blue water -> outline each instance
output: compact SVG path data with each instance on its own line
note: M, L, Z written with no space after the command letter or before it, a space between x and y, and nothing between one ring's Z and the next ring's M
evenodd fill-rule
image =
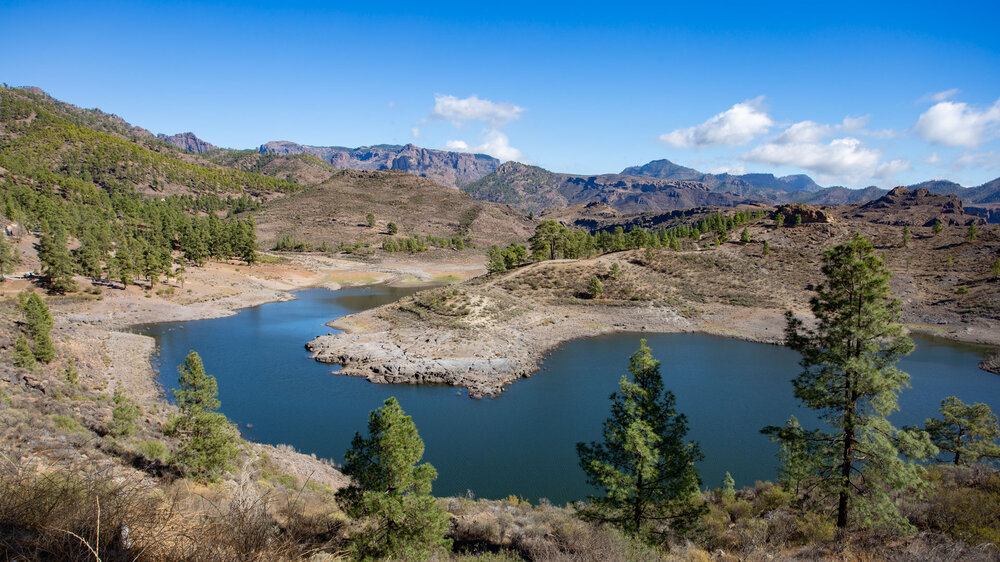
M806 425L816 417L799 407L789 381L798 373L798 355L786 348L699 334L618 334L571 341L550 352L535 376L515 382L498 399L472 400L457 388L431 385L374 385L363 379L333 375L334 367L311 360L303 345L315 336L334 332L323 323L340 316L386 303L413 291L376 286L332 292L322 289L298 291L296 300L253 307L226 318L147 325L139 331L157 338L161 386L168 390L177 386L177 367L192 348L202 356L207 371L218 379L222 410L249 439L270 444L287 443L299 450L341 462L355 432L365 432L368 414L393 395L413 418L426 446L425 459L438 468L435 495L458 495L470 490L478 497L498 498L513 494L532 500L544 497L558 504L582 498L590 492L576 461L575 443L600 439L601 423L609 413L609 397L643 336L661 365L667 388L676 393L678 410L688 415L691 438L699 441L706 458L699 466L706 487L719 487L724 472L731 472L739 486L774 477L776 447L758 432L764 425L780 425L793 412ZM917 338L917 350L898 365L912 376L912 387L900 396L901 411L891 418L897 425L916 424L935 414L942 398L954 394L966 402L983 401L1000 412L1000 377L976 368L988 348Z

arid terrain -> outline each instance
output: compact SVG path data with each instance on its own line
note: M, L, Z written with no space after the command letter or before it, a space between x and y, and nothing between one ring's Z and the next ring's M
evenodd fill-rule
M912 225L911 238L904 248L901 213L921 224L939 216L947 220L946 206L921 205L904 210L902 202L885 208L833 207L824 211L824 222L805 223L801 226L776 228L770 219L759 219L748 227L751 243L740 243L738 233L716 248L707 240L687 244L683 250L631 250L588 259L543 261L460 285L423 292L391 305L345 317L332 324L346 333L316 338L309 346L319 360L345 365L342 374L362 376L376 382L440 382L468 388L472 396L492 395L517 378L532 375L540 358L551 348L566 340L616 331L683 332L697 331L777 344L783 340L785 310L806 314L812 286L821 279L820 260L823 250L860 232L872 240L894 273L892 288L903 302L903 318L911 329L959 340L1000 345L1000 294L992 267L1000 248L997 226L983 227L976 240L966 241L967 227L955 224L936 235L930 227ZM593 275L601 279L605 291L597 300L588 295L587 282ZM964 215L955 215L957 224L976 220ZM610 272L615 263L621 270L617 276ZM762 253L766 241L770 254Z

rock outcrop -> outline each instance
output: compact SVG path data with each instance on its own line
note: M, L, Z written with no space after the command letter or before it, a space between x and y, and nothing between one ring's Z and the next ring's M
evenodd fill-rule
M985 222L982 218L966 214L963 209L963 203L956 194L935 194L924 188L913 190L903 187L897 187L879 199L855 206L849 214L853 217L876 223L900 226L931 226L938 220L944 225L966 226L973 223L980 224Z
M535 368L534 363L516 354L495 358L467 357L430 357L407 352L402 345L387 332L357 334L342 333L330 336L319 336L305 345L315 359L322 362L343 366L339 374L363 377L374 383L389 384L421 384L425 383L442 384L467 388L470 397L479 398L499 395L503 391L503 387L516 379L529 376Z
M162 133L156 136L158 139L184 150L197 154L202 154L218 148L216 146L201 139L191 132L186 132L168 136Z
M786 224L792 225L796 221L796 217L801 217L802 224L815 223L828 223L832 221L830 215L821 209L808 205L795 203L777 206L776 213L783 215Z
M314 155L330 163L337 168L373 171L378 170L398 170L430 179L438 183L451 187L459 187L484 177L498 168L501 161L487 155L445 151L422 148L411 144L403 145L377 145L354 148L309 146L286 141L271 141L258 148L259 152L287 155L305 153Z

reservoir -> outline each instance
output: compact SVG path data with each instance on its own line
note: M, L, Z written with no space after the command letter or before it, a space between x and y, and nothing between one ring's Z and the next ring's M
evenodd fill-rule
M545 497L558 505L583 498L591 492L578 465L575 443L601 439L601 424L611 411L609 398L643 337L658 358L666 387L677 396L677 409L688 417L689 438L699 442L706 459L699 465L704 487L717 488L727 470L740 486L775 477L777 447L758 431L765 425L780 425L794 413L806 427L815 427L813 412L798 407L790 380L799 373L798 354L786 348L700 334L614 334L567 342L551 352L533 377L516 381L497 399L470 400L461 388L429 385L374 385L363 379L335 375L337 367L312 361L303 345L316 336L334 332L323 323L347 314L388 303L416 290L376 286L339 290L312 289L295 292L296 300L248 308L226 318L145 325L137 331L156 338L158 378L170 399L177 384L177 368L191 349L201 354L207 372L217 377L222 410L248 439L269 444L290 444L300 451L341 462L355 432L366 433L368 414L393 395L414 421L426 447L424 458L439 470L433 493L439 496L473 494L477 497L499 498L514 494L534 502ZM943 397L954 395L968 403L984 402L1000 413L1000 377L977 369L989 348L916 337L917 349L897 365L912 376L911 387L900 394L900 410L891 418L896 426L919 424L936 413Z

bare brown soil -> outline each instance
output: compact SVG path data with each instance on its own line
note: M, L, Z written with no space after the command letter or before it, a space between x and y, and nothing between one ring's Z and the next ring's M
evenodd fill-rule
M388 223L393 222L398 226L397 238L416 235L444 238L463 237L479 248L525 240L531 235L537 222L528 219L524 214L504 205L476 200L467 194L403 172L343 170L323 183L273 202L256 216L261 247L268 248L281 236L289 236L317 247L324 243L335 249L342 243L351 246L362 242L378 248L388 237ZM370 227L365 223L368 212L375 216L375 227Z

